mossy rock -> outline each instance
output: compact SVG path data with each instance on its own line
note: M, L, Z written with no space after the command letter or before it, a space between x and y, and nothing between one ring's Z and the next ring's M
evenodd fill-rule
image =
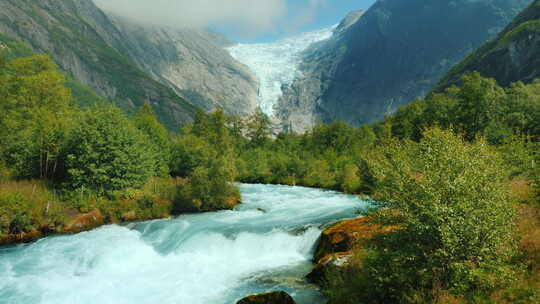
M238 301L237 304L294 304L296 303L290 295L283 291L275 291L273 292L250 295Z
M368 243L373 240L374 236L381 233L389 233L396 230L395 226L382 227L378 225L370 223L370 218L362 217L341 221L325 229L322 233L314 255L315 267L306 277L309 281L318 284L323 283L326 279L326 274L331 270L339 271L342 269L346 269L355 253L359 250L365 248Z
M334 270L338 270L348 266L353 254L350 250L349 252L344 252L329 254L320 259L310 273L306 275L306 279L311 282L317 284L323 284L326 279L326 274L330 271Z
M379 230L379 227L368 223L368 219L364 217L341 221L331 226L323 231L317 246L314 257L314 261L318 262L318 261L331 254L350 251L357 246L363 240L371 238L375 232Z

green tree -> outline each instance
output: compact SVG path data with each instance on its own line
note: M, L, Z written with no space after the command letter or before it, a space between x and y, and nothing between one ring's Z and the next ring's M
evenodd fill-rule
M513 223L514 209L507 196L504 183L506 177L499 156L482 140L477 143L467 143L452 132L434 129L424 133L421 143L395 141L384 146L374 162L374 171L379 180L373 203L379 210L373 214L375 223L400 227L393 233L382 235L373 247L377 254L366 262L370 278L367 288L372 302L399 303L414 303L419 297L425 300L438 295L432 293L445 290L458 295L486 292L511 279L512 273L509 262L514 252Z
M231 162L225 159L220 157L211 160L207 167L201 166L195 168L190 174L186 185L180 187L178 197L173 209L174 213L188 212L209 211L225 209L231 209L240 199L240 193L233 183L232 184L235 174L235 168L231 167Z
M246 137L250 140L250 144L254 147L260 147L265 145L268 141L272 133L271 122L268 116L259 109L255 113L250 116L247 122L247 128Z
M146 102L139 110L134 120L135 126L143 133L147 136L149 143L151 143L151 149L156 160L156 166L155 171L157 175L165 177L169 175L169 164L171 160L171 145L166 128L158 121L150 104Z
M499 87L494 79L483 78L479 73L472 73L463 76L462 81L463 83L456 95L458 99L455 111L455 116L459 125L465 133L465 137L469 140L473 140L477 135L484 135L484 131L493 120L501 117L501 110L499 106L506 97L503 89Z
M361 180L358 174L359 172L358 167L353 164L346 164L343 168L341 172L340 180L341 190L347 193L352 193L350 194L356 193L360 190L361 184Z
M328 161L324 159L318 159L313 161L308 164L308 169L306 175L304 179L304 183L308 186L313 187L330 188L334 188L336 185L336 179L334 174L331 169L330 165Z
M358 130L358 144L363 147L367 147L373 145L376 141L377 138L374 131L373 132L373 128L366 124L363 124Z
M55 175L58 167L58 156L72 122L71 118L73 114L72 99L70 92L64 85L65 80L49 57L45 56L35 56L11 61L4 66L3 72L0 76L0 95L4 97L0 103L0 137L2 158L6 159L19 177L42 178L52 179Z
M217 157L217 153L209 143L205 140L203 138L192 135L182 135L175 139L172 145L171 160L170 168L172 176L186 177L190 176L193 171L198 167L208 167L211 159Z
M72 189L78 189L83 187L101 193L133 187L141 187L154 174L156 165L151 145L148 145L147 139L120 110L112 106L102 106L82 113L78 123L70 135L68 143L64 152L65 166L65 181L67 186Z

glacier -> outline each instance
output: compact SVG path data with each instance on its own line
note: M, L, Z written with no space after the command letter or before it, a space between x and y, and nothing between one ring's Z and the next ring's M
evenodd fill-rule
M240 43L228 48L227 49L233 58L249 67L255 73L259 80L260 84L258 99L258 104L261 110L270 117L274 117L274 108L277 102L282 95L281 86L291 84L295 78L301 75L299 68L302 58L302 52L306 50L311 44L328 39L331 37L336 26L333 26L319 30L307 32L294 36L273 42L267 43Z

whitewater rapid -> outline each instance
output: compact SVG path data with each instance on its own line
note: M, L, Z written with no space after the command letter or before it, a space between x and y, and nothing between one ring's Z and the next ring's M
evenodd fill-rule
M244 203L234 210L199 214L183 215L173 219L145 222L124 226L112 225L75 235L46 238L32 244L0 249L0 303L20 304L49 303L61 304L86 303L141 303L230 304L248 294L273 290L287 290L300 303L325 303L316 288L301 278L310 271L314 246L323 226L339 219L356 216L356 211L364 207L365 203L355 197L327 191L297 187L258 185L240 185Z
M270 43L238 44L227 49L234 58L240 62L248 66L256 75L260 81L259 98L258 102L262 111L270 117L274 116L274 107L279 99L282 95L282 86L290 84L297 77L301 76L300 72L298 68L302 58L301 53L314 43L319 42L330 38L336 26L309 32Z

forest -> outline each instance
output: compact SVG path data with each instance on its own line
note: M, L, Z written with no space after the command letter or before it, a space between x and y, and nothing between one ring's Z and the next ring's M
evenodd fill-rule
M197 112L193 123L176 130L168 130L156 118L151 104L147 103L129 117L115 106L101 104L77 106L62 74L47 56L8 59L0 58L0 113L0 237L41 231L44 235L62 231L71 214L100 210L107 223L168 217L175 214L232 208L242 200L234 182L295 185L328 189L364 196L374 207L364 212L374 224L395 227L394 232L380 235L355 255L354 262L344 271L329 274L322 288L332 303L539 303L540 292L540 82L515 83L505 88L477 73L470 73L463 77L461 85L418 99L377 123L356 128L341 122L318 125L306 134L276 133L271 120L260 111L248 117L231 117L218 110L211 113Z

